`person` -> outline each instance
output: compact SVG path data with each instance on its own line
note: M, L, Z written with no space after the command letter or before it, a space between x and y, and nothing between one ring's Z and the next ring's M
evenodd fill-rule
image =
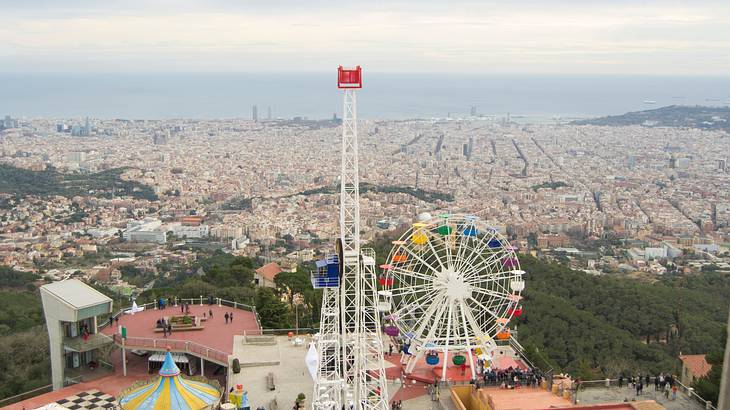
M226 325L227 324L229 319L229 314L226 312L224 316L225 320Z
M229 320L232 324L233 318L233 314L231 311L229 314Z
M109 318L109 322L108 326L111 326L113 324L113 320L114 320L113 316L110 316Z
M659 389L660 382L660 378L658 374L656 377L655 375L654 383L655 387L655 391L658 391Z
M620 389L623 385L623 377L621 374L618 379L618 386Z
M203 320L206 320L206 312L203 312Z
M181 314L185 313L184 312L185 306L184 302L183 304L180 304Z
M119 320L119 316L116 316L115 319L115 324L119 325L118 324Z
M650 377L648 373L647 373L645 377L645 384L643 385L649 386L650 382Z
M391 344L389 344L389 356L392 356L393 352L393 345Z
M641 383L640 381L635 383L635 388L636 394L637 396L641 394Z
M211 308L209 311L209 318L212 319L213 317L213 313Z
M676 385L673 385L672 388L672 400L676 400L677 396L677 393L678 389Z

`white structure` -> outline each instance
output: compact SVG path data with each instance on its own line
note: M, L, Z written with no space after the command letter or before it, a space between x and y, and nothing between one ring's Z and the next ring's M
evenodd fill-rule
M98 332L97 316L112 313L112 300L106 296L80 281L73 279L42 285L40 291L49 338L52 373L52 382L54 390L62 388L67 378L67 373L83 374L84 367L92 361L98 360L96 350L105 345L113 343L112 339Z
M132 242L149 242L161 244L167 243L166 231L162 227L161 221L153 218L146 218L143 220L136 220L128 222L126 230L123 233L124 240Z
M171 231L173 235L179 238L205 238L209 236L209 226L204 224L198 225L185 225L179 222L174 222L176 223L171 223L166 226L166 231Z
M509 340L511 336L507 327L511 317L521 315L522 309L520 303L525 284L514 249L502 235L473 216L443 214L426 222L418 222L398 240L394 242L381 282L387 287L380 302L391 309L387 318L390 322L384 329L389 336L401 334L411 342L408 351L406 372L410 373L418 361L425 355L428 363L433 365L443 360L441 380L445 380L448 359L469 363L472 379L476 378L476 359L472 354L473 349L489 361L496 345L494 339Z
M648 247L644 249L644 259L648 261L658 259L667 259L668 249L665 247Z
M313 409L339 410L343 408L388 410L388 398L383 359L383 347L380 328L375 279L375 255L373 250L360 250L360 227L356 89L362 86L361 70L359 66L354 69L338 68L338 87L344 90L340 195L340 238L338 244L338 255L318 262L318 273L312 279L314 288L323 288L323 299L319 334L316 345L318 363L312 405Z

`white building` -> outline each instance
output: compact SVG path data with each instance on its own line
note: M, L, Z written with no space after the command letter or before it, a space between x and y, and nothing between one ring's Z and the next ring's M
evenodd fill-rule
M132 242L149 242L161 244L166 243L166 231L160 226L162 225L161 221L153 218L146 218L143 220L136 220L128 222L126 230L123 233L124 240Z
M112 300L106 296L80 281L73 279L42 285L40 291L49 338L53 389L56 390L64 387L67 377L74 376L83 376L86 366L93 361L99 360L97 350L101 347L113 343L112 339L98 331L97 317L112 313Z
M209 225L195 225L197 226L184 225L178 222L174 222L176 223L171 223L166 226L166 231L171 231L173 235L179 238L203 238L208 237L209 233Z

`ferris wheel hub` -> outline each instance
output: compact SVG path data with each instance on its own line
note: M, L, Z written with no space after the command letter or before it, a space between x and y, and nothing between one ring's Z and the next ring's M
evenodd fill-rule
M466 300L472 296L472 288L470 284L466 282L461 274L455 271L451 267L447 267L436 273L434 279L434 287L441 290L441 293L446 295L450 302L458 300Z

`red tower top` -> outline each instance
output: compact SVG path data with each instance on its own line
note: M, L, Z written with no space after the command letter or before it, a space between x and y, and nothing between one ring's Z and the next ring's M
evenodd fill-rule
M344 68L340 65L338 68L338 88L343 89L353 89L362 88L362 70L360 66L356 66L355 68Z

